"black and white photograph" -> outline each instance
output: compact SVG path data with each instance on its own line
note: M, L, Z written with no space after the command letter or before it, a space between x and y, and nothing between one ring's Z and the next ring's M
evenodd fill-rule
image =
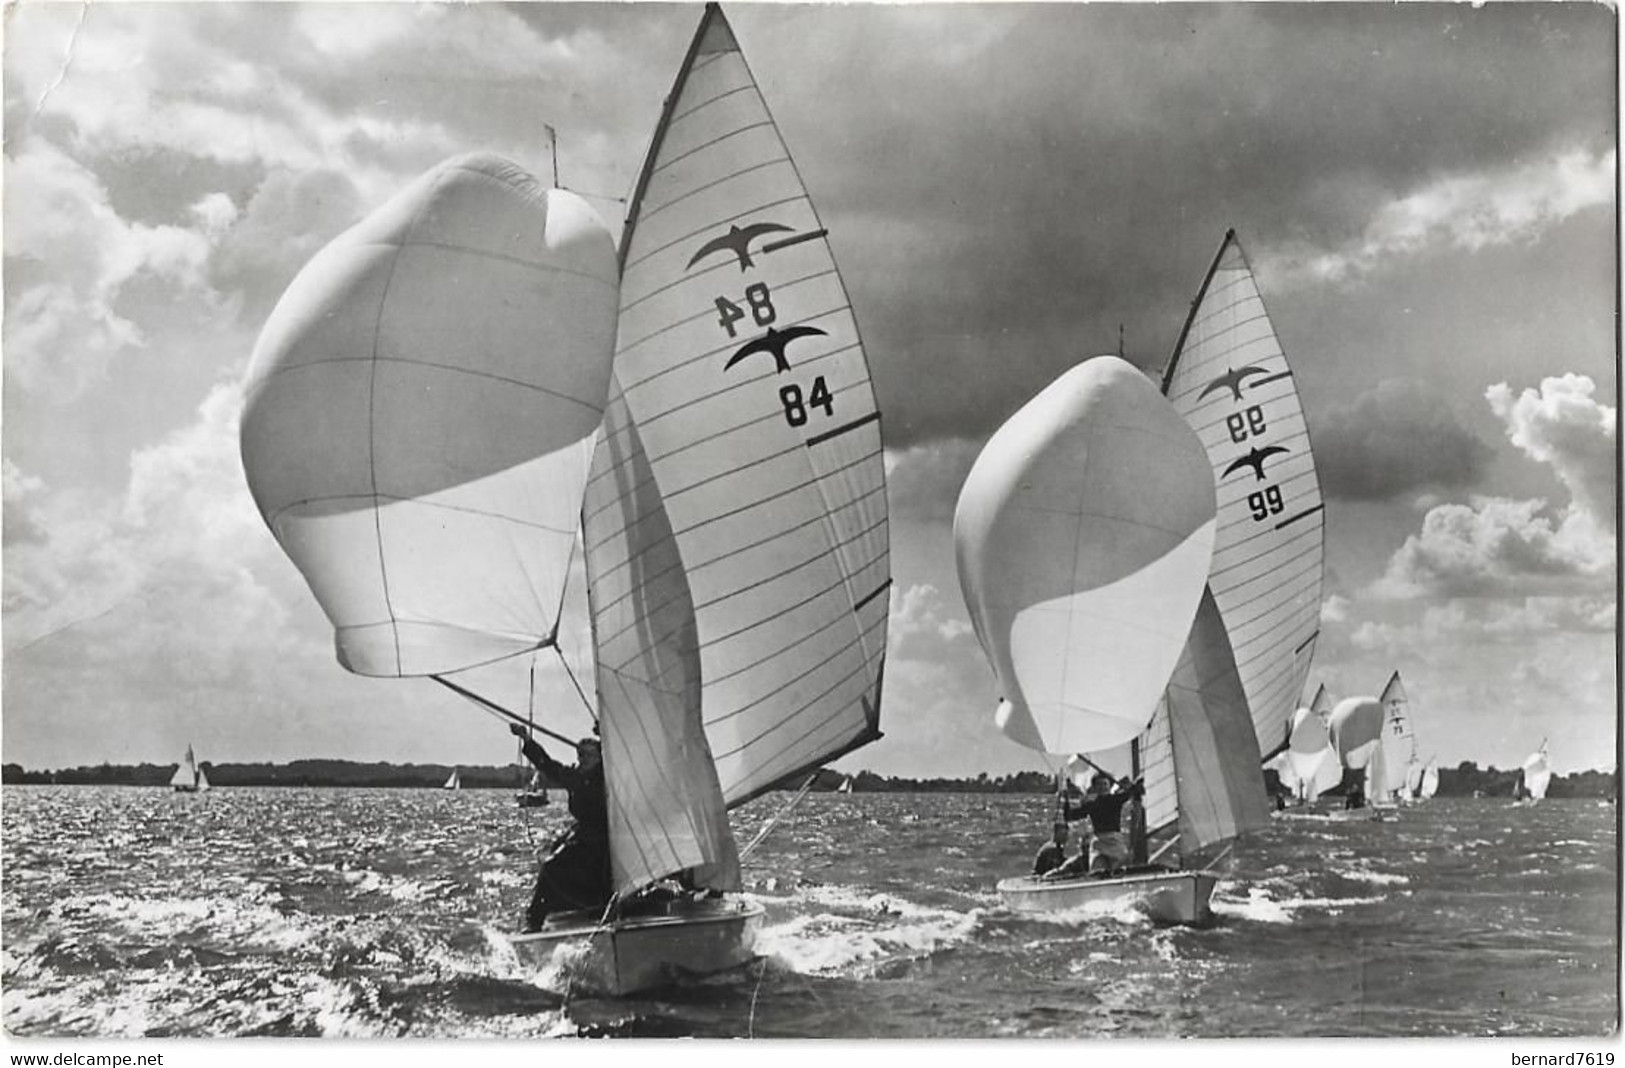
M178 1040L225 1039L264 1058L372 1059L424 1047L295 1040L612 1039L563 1047L697 1057L696 1040L903 1040L1068 1039L1018 1050L1173 1059L1165 1039L1250 1039L1229 1055L1368 1058L1378 1037L1425 1057L1475 1038L1484 1064L1559 1052L1605 1067L1620 1049L1618 10L1591 2L350 2L14 0L4 22L0 1019L8 1052L154 1054ZM465 1054L518 1063L549 1051L507 1040Z

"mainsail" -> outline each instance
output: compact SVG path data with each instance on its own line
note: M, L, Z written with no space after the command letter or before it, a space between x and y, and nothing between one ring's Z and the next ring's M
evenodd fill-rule
M1255 279L1233 230L1227 233L1194 303L1163 378L1163 391L1198 434L1209 457L1217 490L1218 531L1209 583L1232 648L1258 742L1267 756L1287 745L1289 723L1306 681L1319 625L1324 533L1321 493L1311 452L1307 427L1292 375L1268 316Z
M591 445L606 397L615 324L617 269L608 229L582 199L560 189L545 189L524 170L496 156L471 154L436 166L317 254L295 277L261 331L250 369L240 433L244 472L263 519L305 578L333 625L338 659L350 671L369 676L416 676L455 671L549 645L558 623Z
M1383 778L1377 791L1383 796L1396 796L1408 791L1414 797L1414 789L1420 785L1420 772L1416 750L1416 744L1407 695L1398 671L1394 671L1379 698L1383 708L1382 749L1380 764Z
M1105 749L1129 741L1143 730L1180 656L1208 573L1214 534L1212 479L1196 436L1143 374L1120 358L1104 356L1084 361L1055 380L1004 423L985 445L962 486L953 522L958 575L972 623L1000 687L999 725L1012 740L1041 752L1064 753Z
M1535 800L1543 799L1547 793L1552 775L1550 767L1546 743L1543 741L1541 748L1522 763L1523 785L1526 796Z
M623 462L644 465L656 488L690 605L699 661L672 668L691 685L700 685L705 728L723 796L733 806L877 737L890 578L884 470L877 408L856 323L821 223L727 22L716 5L708 4L653 138L624 229L615 391L637 440L623 442Z

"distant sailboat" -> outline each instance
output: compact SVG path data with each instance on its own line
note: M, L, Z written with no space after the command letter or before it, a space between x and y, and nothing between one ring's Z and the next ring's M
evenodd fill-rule
M1364 804L1358 808L1332 814L1338 818L1355 819L1373 819L1381 817L1375 801L1390 802L1391 798L1381 792L1385 778L1381 766L1383 723L1383 706L1377 698L1368 696L1353 696L1337 702L1328 718L1328 733L1343 770L1360 773L1363 784Z
M1310 803L1339 784L1342 776L1342 766L1333 747L1324 721L1315 709L1326 693L1323 685L1310 707L1299 709L1295 714L1285 756L1291 768L1294 785L1294 798L1301 804Z
M454 769L448 779L442 786L442 790L461 790L460 770Z
M1419 797L1424 800L1430 799L1436 795L1439 784L1439 773L1434 760L1430 759L1423 770L1418 791Z
M1395 670L1379 697L1383 710L1382 744L1377 762L1381 780L1375 790L1383 804L1413 799L1420 786L1421 770L1417 755L1417 748L1409 700L1399 672Z
M1546 797L1552 775L1546 743L1543 739L1540 749L1526 758L1520 769L1520 780L1516 794L1519 800L1532 806Z
M837 788L837 792L843 794L850 794L853 790L853 783L852 778L848 775Z
M539 771L533 771L523 788L516 793L516 802L519 808L535 808L546 807L550 802L549 795Z
M1258 751L1215 603L1205 591L1215 534L1213 479L1201 441L1144 374L1116 357L1096 357L1073 368L1029 401L990 438L965 481L954 516L956 559L970 617L1003 694L995 718L1006 735L1027 747L1054 754L1100 751L1145 736L1144 805L1148 819L1192 860L1197 852L1266 821ZM997 883L1002 900L1017 911L1050 912L1097 901L1135 900L1157 919L1191 923L1203 917L1217 877L1209 872L1146 865L1106 878L1013 877Z
M197 764L192 746L188 745L185 753L174 775L170 781L170 785L175 792L190 793L208 791L211 787L204 769Z

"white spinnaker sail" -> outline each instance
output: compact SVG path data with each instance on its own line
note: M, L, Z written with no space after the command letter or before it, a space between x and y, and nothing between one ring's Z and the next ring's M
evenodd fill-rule
M1322 584L1324 528L1321 496L1304 416L1292 375L1266 311L1255 278L1233 231L1227 233L1198 295L1164 376L1163 391L1196 431L1208 453L1217 490L1218 529L1210 582L1234 652L1260 746L1268 755L1286 745L1287 727L1305 684L1318 631Z
M1283 755L1292 767L1294 778L1298 784L1297 796L1305 800L1312 800L1341 782L1341 766L1324 723L1312 708L1301 708L1295 713L1287 749Z
M1546 796L1552 774L1546 749L1544 744L1541 749L1526 759L1522 766L1525 789L1529 797L1538 800Z
M634 198L623 241L616 377L661 496L686 575L697 623L706 731L724 796L731 806L877 737L890 578L887 515L879 417L855 320L821 223L725 18L714 5L707 7L656 131Z
M624 892L688 868L696 885L725 890L739 888L739 861L701 716L701 660L692 601L681 559L639 436L613 383L583 505L583 530L610 828L612 874L617 891Z
M1186 858L1268 824L1268 803L1260 770L1261 758L1239 678L1212 593L1203 590L1191 641L1186 643L1152 721L1139 743L1145 789L1144 803L1148 833L1153 835L1177 825L1180 854Z
M1344 699L1336 704L1328 720L1328 732L1333 747L1337 752L1343 767L1352 770L1366 769L1381 746L1383 719L1383 707L1375 697L1357 696Z
M980 453L961 490L954 518L956 564L969 615L1000 688L999 725L1014 742L1049 753L1096 751L1127 743L1144 729L1184 647L1206 579L1213 540L1213 490L1205 455L1188 426L1140 371L1117 357L1103 356L1084 361L1051 383L1000 426Z
M1381 786L1383 794L1394 795L1406 788L1417 760L1416 744L1407 695L1399 673L1395 671L1379 697L1383 710L1384 721L1382 731L1382 767L1384 776Z
M597 214L576 195L544 187L515 165L492 155L455 157L432 169L317 254L293 280L261 331L251 366L239 441L249 486L267 525L303 575L334 626L337 657L346 668L365 676L411 676L453 671L524 652L549 643L557 625L591 447L608 389L618 286L613 242Z

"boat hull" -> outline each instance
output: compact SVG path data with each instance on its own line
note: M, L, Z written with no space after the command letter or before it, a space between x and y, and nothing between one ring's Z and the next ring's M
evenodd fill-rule
M1154 921L1173 924L1199 924L1211 919L1210 899L1219 878L1215 873L1169 870L1133 873L1107 878L1086 877L1060 880L1047 880L1031 875L1000 880L997 889L1006 906L1016 912L1040 914L1066 911L1082 906L1121 901L1140 904Z
M760 905L734 898L694 900L682 899L663 904L659 911L621 918L599 926L594 916L574 912L549 921L540 932L512 935L509 940L522 961L536 967L547 965L561 949L568 952L564 970L572 987L612 996L621 996L732 970L755 960L754 942L765 910Z

